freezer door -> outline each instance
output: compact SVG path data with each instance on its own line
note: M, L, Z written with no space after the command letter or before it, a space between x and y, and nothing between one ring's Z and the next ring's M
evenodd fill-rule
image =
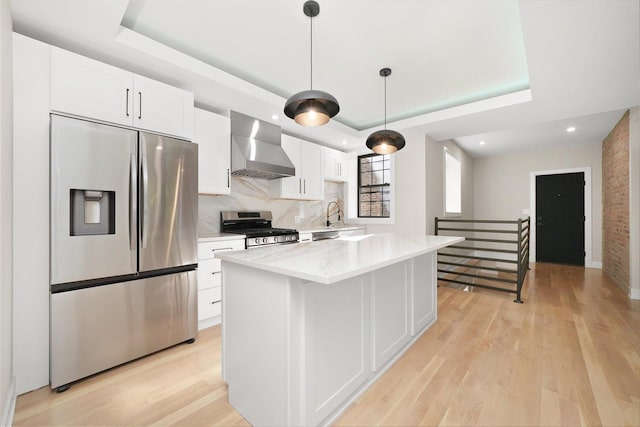
M156 351L197 337L197 289L196 270L159 276L146 279L51 294L51 387L55 388Z
M198 173L198 144L141 132L139 147L140 154L139 205L139 245L140 249L139 266L140 272L183 266L197 263Z
M51 233L50 239L51 251L50 276L52 285L124 275L135 274L137 269L137 204L136 148L137 144L137 132L131 130L55 115L51 115L51 133L50 182L51 188L50 211Z

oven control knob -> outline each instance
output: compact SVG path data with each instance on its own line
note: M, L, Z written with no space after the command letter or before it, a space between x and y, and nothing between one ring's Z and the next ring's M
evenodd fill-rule
M263 243L267 243L267 238L263 238L262 241Z
M256 244L259 244L260 243L260 239L256 238L255 241Z
M285 236L285 240L290 240L291 236L287 236L289 235Z

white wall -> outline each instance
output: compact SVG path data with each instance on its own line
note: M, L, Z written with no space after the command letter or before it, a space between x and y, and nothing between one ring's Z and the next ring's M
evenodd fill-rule
M367 224L367 233L373 233L392 232L410 235L415 234L434 234L434 218L444 216L444 146L460 159L462 170L462 217L467 218L474 218L474 160L451 140L438 142L421 132L409 130L401 130L406 140L406 147L395 154L395 219L394 224L385 225L381 224Z
M425 135L425 142L426 148L425 152L426 182L426 225L428 234L434 234L435 230L435 217L444 217L444 147L460 160L462 172L462 210L460 219L474 219L474 196L475 192L474 183L474 160L451 140L438 142Z
M640 224L640 107L635 107L630 110L629 123L629 159L630 163L629 168L630 174L629 191L630 197L629 206L630 216L629 220L630 242L630 297L634 299L640 299L640 261Z
M0 425L11 425L15 400L15 386L13 372L12 316L13 308L13 271L12 267L13 235L12 201L13 197L13 117L12 38L12 19L9 1L0 1L0 198L2 202L0 206Z
M538 171L590 167L592 175L592 261L601 263L602 257L602 154L601 143L522 153L512 155L475 159L474 177L475 185L475 219L514 219L528 216L522 209L530 209L530 173ZM536 223L532 217L532 224Z
M395 224L366 224L367 233L382 233L389 232L410 235L421 235L426 234L425 219L426 200L425 177L425 146L424 133L407 130L401 131L407 143L403 149L395 153L395 173Z

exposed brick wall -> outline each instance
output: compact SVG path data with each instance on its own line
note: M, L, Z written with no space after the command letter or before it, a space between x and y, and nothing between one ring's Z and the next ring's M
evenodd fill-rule
M602 202L603 210L602 214L603 226L603 271L621 288L628 294L630 281L629 232L629 112L628 110L602 143Z

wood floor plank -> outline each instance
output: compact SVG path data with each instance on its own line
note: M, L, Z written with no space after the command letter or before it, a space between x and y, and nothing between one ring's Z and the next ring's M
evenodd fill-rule
M416 425L543 426L640 426L640 301L629 300L600 270L536 263L528 274L523 291L524 304L513 304L513 295L483 290L466 291L444 287L438 288L438 320L399 360L336 421L337 426L412 426ZM17 397L14 426L148 426L248 426L248 422L229 405L227 387L220 375L220 326L202 330L195 344L177 346L110 370L74 384L66 393L57 394L46 387Z

